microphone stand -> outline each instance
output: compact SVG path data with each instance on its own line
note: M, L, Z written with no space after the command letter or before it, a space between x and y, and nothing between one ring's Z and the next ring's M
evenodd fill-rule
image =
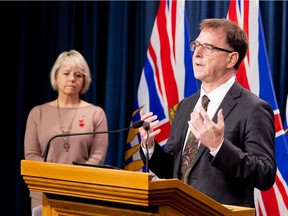
M143 123L143 127L146 132L147 132L146 147L146 162L145 160L146 164L146 172L149 172L149 166L148 168L149 164L148 166L149 156L148 145L149 135L150 125L149 123L144 121Z
M146 147L146 162L145 160L146 164L146 172L149 172L149 166L148 168L149 164L148 166L149 157L148 144L149 135L149 131L149 130L145 132L147 132Z
M79 133L62 134L58 134L54 136L48 141L47 146L45 152L44 162L48 161L47 160L48 152L49 152L50 144L52 140L58 137L74 136L87 135L92 135L108 133L114 133L124 131L133 128L138 128L142 126L144 122L143 120L139 120L131 124L133 125L126 128L112 131L102 131Z

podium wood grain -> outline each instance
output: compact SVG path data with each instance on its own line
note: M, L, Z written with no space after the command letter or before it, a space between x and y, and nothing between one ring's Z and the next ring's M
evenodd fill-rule
M129 215L133 216L152 215L182 216L205 215L236 215L255 216L255 209L237 206L223 205L194 189L177 179L173 179L153 180L149 173L112 169L98 168L92 167L53 163L21 160L21 174L28 188L34 191L43 192L43 205L42 214L46 216L75 215Z

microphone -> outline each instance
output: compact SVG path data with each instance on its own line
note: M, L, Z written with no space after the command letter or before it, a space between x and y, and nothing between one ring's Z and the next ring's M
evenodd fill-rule
M46 162L50 146L51 141L56 138L60 137L73 136L90 135L101 134L108 133L112 133L124 131L133 128L133 129L140 128L145 122L143 120L139 120L132 123L131 126L121 129L110 131L102 131L78 133L62 134L58 134L54 136L48 141L45 153L44 162ZM148 122L149 127L150 129L150 126Z
M143 123L143 127L146 132L149 131L150 127L150 124L149 123L144 121Z

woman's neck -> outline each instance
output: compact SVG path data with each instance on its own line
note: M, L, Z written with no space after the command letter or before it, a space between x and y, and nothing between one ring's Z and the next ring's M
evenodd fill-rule
M78 96L77 98L73 97L75 98L67 97L61 97L58 96L57 100L56 98L56 103L58 100L59 107L64 108L73 108L78 107L81 101L81 100Z

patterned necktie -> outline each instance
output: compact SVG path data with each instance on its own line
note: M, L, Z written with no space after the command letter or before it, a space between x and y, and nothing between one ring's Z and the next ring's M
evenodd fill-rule
M198 149L198 141L192 133L190 132L187 140L186 145L183 152L181 168L181 180L185 182L186 183L188 183L188 176L190 171L192 167L193 161ZM207 111L208 104L210 101L206 94L202 98L202 107Z

